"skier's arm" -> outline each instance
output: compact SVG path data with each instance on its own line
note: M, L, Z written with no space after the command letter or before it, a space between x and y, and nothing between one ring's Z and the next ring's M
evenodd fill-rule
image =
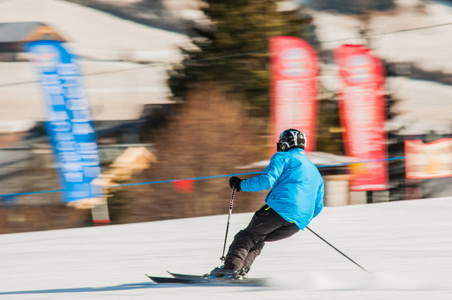
M281 175L284 169L284 157L277 152L271 159L269 164L260 175L248 179L241 182L241 190L248 192L255 192L263 190L267 190L271 188L275 183Z
M314 218L320 213L323 208L324 187L324 184L323 179L322 181L319 187L318 186L317 194L316 198L314 211L313 218Z

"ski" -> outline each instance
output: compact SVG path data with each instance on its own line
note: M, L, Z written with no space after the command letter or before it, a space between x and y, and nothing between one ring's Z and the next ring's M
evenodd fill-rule
M159 284L187 284L206 285L229 286L245 285L250 286L264 286L266 281L264 280L266 279L258 278L230 279L212 278L201 275L181 274L168 272L173 277L169 277L151 276L146 274L147 277L151 279L154 283Z
M171 277L165 277L153 276L145 274L147 277L151 279L154 283L159 284L195 284L200 282L196 280Z
M197 275L187 274L175 273L168 271L167 271L170 275L176 278L193 279L199 279L199 280L206 276L203 275Z

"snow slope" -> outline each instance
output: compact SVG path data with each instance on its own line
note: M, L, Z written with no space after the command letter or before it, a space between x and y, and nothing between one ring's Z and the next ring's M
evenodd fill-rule
M267 244L262 255L256 261L250 276L272 278L272 283L267 287L211 287L171 285L159 286L151 283L143 274L164 275L166 269L178 272L204 273L218 264L221 253L227 215L101 227L0 235L0 299L229 299L238 297L247 299L452 299L452 217L452 198L442 198L366 205L328 207L311 223L310 228L319 234L357 262L372 272L368 274L343 257L307 230L280 242ZM232 214L230 240L235 232L247 224L252 214Z
M368 31L371 36L371 47L378 56L392 62L413 62L427 70L436 71L441 70L448 73L452 72L452 63L450 59L450 53L452 49L452 23L452 6L434 1L424 2L425 8L421 10L417 8L421 1L409 0L397 0L396 3L398 8L391 12L375 14L371 18ZM351 16L323 12L313 11L314 21L319 39L322 43L322 48L332 50L343 43L360 43L364 42L359 36L358 32L361 24L358 19Z
M170 90L167 84L167 69L170 63L178 63L182 58L178 46L190 44L187 36L131 22L94 9L60 0L9 0L0 2L0 22L43 22L53 27L68 40L69 49L78 55L92 60L83 59L81 64L93 119L97 121L114 120L133 120L141 117L144 104L165 104L172 103L168 98ZM43 121L45 114L41 88L37 81L36 72L28 62L0 62L0 132L11 132L30 129L36 121ZM144 67L133 62L157 62L163 64L150 67Z
M397 8L387 12L373 13L369 23L370 47L377 56L391 63L409 63L429 72L443 72L447 74L452 74L452 9L451 5L440 1L396 0ZM388 91L393 92L395 97L401 100L397 108L401 113L387 123L387 129L392 130L399 130L398 134L405 135L421 135L434 131L438 134L450 134L452 119L450 113L452 86L447 84L441 84L430 81L414 80L400 77L388 79ZM316 26L316 31L323 50L333 50L342 44L360 44L366 42L359 35L360 21L354 16L320 11L312 11L313 21ZM338 91L340 87L337 65L322 65L322 82L329 90Z
M55 27L65 38L69 39L69 44L78 55L105 60L112 59L112 60L147 61L174 63L178 62L182 59L178 46L189 43L189 39L184 35L154 28L128 21L97 10L60 0L16 0L12 1L0 1L0 22L31 22L35 21L42 22Z

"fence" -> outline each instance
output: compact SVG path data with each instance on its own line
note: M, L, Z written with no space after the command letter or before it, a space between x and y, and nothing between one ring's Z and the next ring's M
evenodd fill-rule
M48 189L49 184L58 187L58 179L55 170L55 164L50 147L46 146L41 146L0 149L0 198L4 204L14 202L17 204L41 204L60 203L60 199L58 193L62 191L61 189ZM109 185L108 187L131 187L139 185L143 185L175 182L183 180L205 180L217 178L236 176L256 175L261 172L242 172L244 173L226 174L222 174L214 176L210 176L190 178L177 178L166 180ZM127 148L141 145L126 144L128 145L118 145L100 146L99 149L102 165L106 165L110 164ZM328 170L346 167L350 163L339 163L341 164L319 165L318 167L321 172ZM403 160L404 157L387 158L388 161ZM23 184L32 179L33 184ZM363 161L359 163L367 163L372 161ZM332 176L326 176L328 180ZM51 196L46 194L57 194ZM147 144L146 147L152 147ZM39 179L35 180L38 175Z

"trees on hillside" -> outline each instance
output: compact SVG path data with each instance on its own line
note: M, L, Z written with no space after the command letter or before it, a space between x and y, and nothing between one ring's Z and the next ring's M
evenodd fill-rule
M156 134L155 145L158 162L141 174L136 176L136 181L144 181L195 178L237 173L242 171L235 168L253 162L259 149L256 130L247 116L242 103L229 98L223 88L213 83L205 83L204 86L189 91L186 102L179 109L178 113L169 123L167 127ZM115 214L114 222L134 222L218 214L227 212L231 190L228 183L229 177L219 177L206 180L191 180L192 187L184 191L178 191L176 183L164 183L138 186L133 189L128 189L113 191L115 195L114 202L110 201L110 211L122 211ZM239 193L240 201L236 201L234 211L239 212L251 211L261 206L265 197L265 192L260 193Z
M227 92L235 98L243 100L248 104L248 111L257 116L264 117L268 116L269 87L268 48L269 37L283 35L301 37L309 40L312 29L310 24L312 19L298 9L283 10L279 8L280 1L276 0L263 1L259 0L206 0L204 10L207 19L204 25L199 25L192 29L192 39L195 49L181 49L186 55L182 65L174 68L170 73L169 83L174 96L183 100L188 89L196 87L206 81L212 81L217 82L226 88Z

